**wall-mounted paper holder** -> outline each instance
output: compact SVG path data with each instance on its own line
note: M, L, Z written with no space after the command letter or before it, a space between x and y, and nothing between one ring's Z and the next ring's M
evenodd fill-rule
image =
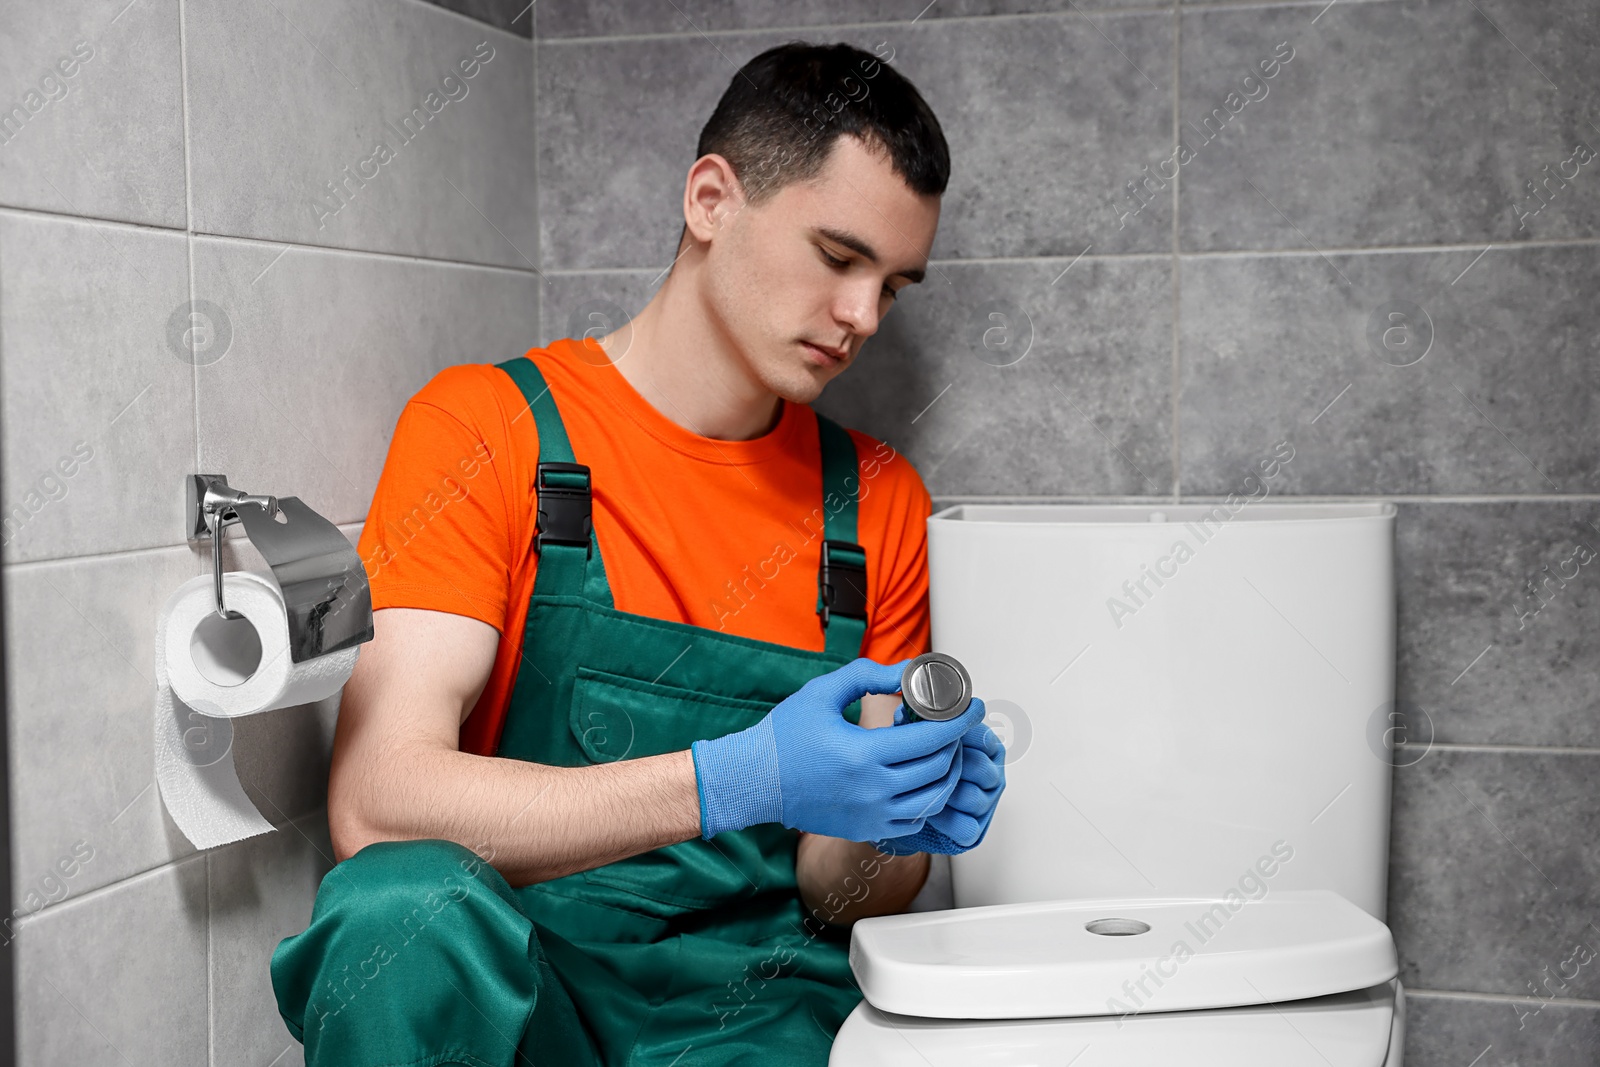
M241 522L249 539L266 561L280 589L287 612L291 660L298 662L369 641L374 637L373 617L367 576L356 549L333 524L294 496L282 497L246 493L228 486L225 474L194 474L185 476L187 503L185 536L191 543L211 539L218 614L225 618L241 617L224 607L221 550L223 527Z

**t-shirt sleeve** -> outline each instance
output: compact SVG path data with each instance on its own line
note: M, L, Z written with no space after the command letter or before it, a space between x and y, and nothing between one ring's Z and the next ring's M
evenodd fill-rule
M373 610L391 607L423 608L478 618L504 634L512 560L505 442L494 419L477 417L484 404L482 377L474 378L467 367L446 368L406 404L399 418L357 547L369 578Z
M866 656L881 663L893 663L926 652L930 646L929 585L926 521L931 513L931 497L909 460L885 443L868 438L857 439L861 481L860 499L861 517L882 530L879 580L868 579L878 592L864 646Z

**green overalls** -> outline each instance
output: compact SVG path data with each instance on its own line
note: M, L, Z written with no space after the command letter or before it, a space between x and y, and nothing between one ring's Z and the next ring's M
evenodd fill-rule
M806 915L795 883L797 833L775 823L668 846L584 872L516 889L464 845L438 839L373 842L329 871L318 890L309 928L279 942L270 967L281 1016L305 1049L307 1067L404 1067L461 1063L482 1067L704 1067L742 1065L825 1067L834 1033L860 999L847 960L848 932ZM577 466L560 415L535 363L520 356L497 365L513 376L535 415L540 446L538 563L519 668L496 755L562 766L584 766L687 749L693 741L747 728L809 680L859 657L866 626L865 556L856 538L857 460L848 433L820 414L824 530L817 610L826 630L826 649L814 652L616 610L591 522L588 468ZM859 722L859 701L846 714Z

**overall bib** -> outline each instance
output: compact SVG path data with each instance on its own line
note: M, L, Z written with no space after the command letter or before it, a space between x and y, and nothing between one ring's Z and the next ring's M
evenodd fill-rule
M322 880L308 930L283 940L273 954L272 976L282 1018L305 1047L307 1067L426 1067L459 1063L482 1067L721 1067L728 1064L824 1067L835 1032L860 999L847 962L849 932L806 916L795 881L797 832L773 823L664 847L568 877L516 888L462 844L437 839L375 842L339 864ZM692 742L750 727L810 679L859 657L866 627L865 554L856 540L857 464L853 443L842 427L817 414L822 456L824 532L816 609L826 630L826 648L816 652L616 610L591 525L589 471L576 463L560 415L535 363L522 356L497 365L515 379L535 416L539 436L537 570L526 622L523 653L496 756L560 766L587 766L687 749ZM857 701L846 718L860 721Z

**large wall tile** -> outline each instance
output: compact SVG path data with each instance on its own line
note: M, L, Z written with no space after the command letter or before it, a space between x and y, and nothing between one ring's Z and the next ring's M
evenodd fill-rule
M912 22L952 17L1037 12L1061 12L1162 5L1168 0L943 0L932 5L925 0L809 0L804 4L786 3L782 0L742 0L736 4L721 0L674 0L668 3L595 4L581 0L547 0L535 7L537 39L653 33L691 33L741 29L761 29L775 25L817 27L868 22ZM898 33L900 26L884 26L885 32Z
M192 0L186 5L192 174L196 231L531 268L536 261L533 178L532 55L528 41L423 4L360 0L335 5L296 0L249 6L216 0ZM459 66L485 44L474 76L465 79ZM343 201L328 190L327 183L346 188ZM423 116L404 128L415 107Z
M1600 640L1592 621L1600 616L1600 503L1530 502L1400 503L1396 529L1399 593L1397 690L1410 740L1535 745L1600 746L1600 691L1596 687Z
M1408 994L1405 1067L1468 1067L1476 1058L1481 1065L1537 1064L1541 1067L1593 1067L1600 1044L1600 1004L1544 1004L1525 993L1527 999L1448 997ZM1600 936L1590 933L1585 941L1592 951L1600 951Z
M228 349L215 348L198 372L202 467L229 475L230 484L252 491L296 496L336 524L364 519L399 414L406 401L443 367L464 362L496 362L525 352L534 342L534 274L294 247L287 251L265 244L197 237L195 248L196 293L219 308L232 337Z
M1083 260L1063 276L1070 260L1021 265L944 263L930 270L930 281L893 311L857 358L858 363L825 389L815 406L826 415L888 442L912 461L932 494L1106 494L1157 495L1171 492L1171 276L1167 260Z
M111 887L87 899L55 907L22 924L16 942L18 1062L26 1064L158 1064L176 1067L207 1067L209 1061L207 1015L207 878L204 858L193 858Z
M1182 360L1181 440L1183 492L1222 493L1253 463L1255 442L1285 436L1295 443L1296 457L1286 467L1286 492L1318 494L1409 493L1575 493L1600 491L1600 457L1591 296L1600 282L1600 247L1593 245L1494 249L1477 261L1471 250L1386 254L1183 257L1181 270Z
M926 282L908 291L860 351L855 365L829 385L814 404L818 411L889 443L908 457L934 494L1170 493L1171 286L1166 260L1104 260L1088 257L1063 274L1071 260L1024 265L935 263ZM545 302L545 338L575 335L587 314L633 316L648 302L655 271L552 276Z
M1182 120L1194 158L1181 167L1181 242L1186 250L1483 242L1600 235L1600 133L1589 119L1600 111L1600 84L1592 59L1600 45L1600 8L1588 0L1528 4L1507 0L1419 0L1402 3L1227 7L1186 11L1182 29ZM1591 151L1563 167L1570 182L1551 181L1548 205L1524 220L1543 200L1530 200L1527 186L1572 158L1579 141ZM1282 42L1293 48L1293 57L1274 79L1245 84L1244 78ZM1222 107L1209 131L1204 120Z
M1576 939L1600 950L1600 933L1590 928L1600 913L1600 798L1592 786L1600 772L1600 754L1462 750L1445 747L1427 752L1420 761L1396 769L1392 831L1388 919L1401 955L1401 982L1413 988L1524 995L1560 970ZM1600 965L1568 966L1559 996L1600 1001ZM1544 996L1558 992L1554 982Z
M297 1067L303 1063L303 1046L291 1034L278 1011L270 974L271 955L281 940L306 929L319 885L334 863L325 809L291 822L272 834L259 836L210 854L211 976L211 1007L215 1054L211 1067Z
M123 0L66 0L9 11L0 41L0 69L8 73L0 110L0 203L56 212L183 228L186 220L182 98L178 0L149 0L135 5Z
M171 544L181 541L183 499L180 478L194 462L193 368L172 336L181 339L187 290L185 239L182 234L0 211L0 358L3 362L4 559L15 562Z
M1171 188L1136 213L1123 188L1171 149L1172 22L1169 14L1127 14L1089 20L1051 16L956 23L931 20L903 27L830 30L814 39L841 40L888 58L920 91L940 121L952 155L952 173L932 254L935 258L1080 254L1091 243L1095 253L1169 250ZM682 192L699 133L740 64L794 36L786 33L722 36L711 42L698 36L541 46L538 65L539 169L542 266L561 268L668 266L682 225Z
M29 911L62 895L51 891L47 879L80 839L95 853L65 885L71 898L195 851L164 809L154 775L153 705L155 690L154 646L157 611L175 588L209 568L200 555L185 547L7 569L6 645L9 662L26 668L8 672L13 850L13 894ZM44 901L27 899L30 892L40 892Z

